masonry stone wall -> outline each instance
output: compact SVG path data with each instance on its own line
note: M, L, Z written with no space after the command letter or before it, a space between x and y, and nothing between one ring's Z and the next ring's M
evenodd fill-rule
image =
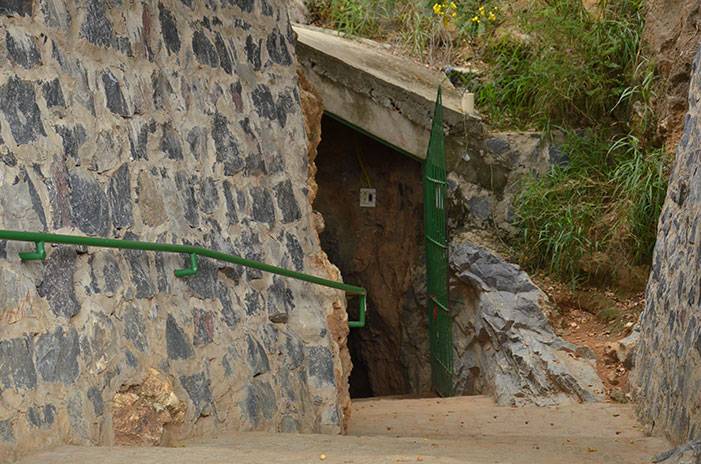
M0 3L0 228L67 233L198 245L330 278L340 277L321 251L309 198L307 147L290 25L284 0L15 0ZM108 444L133 441L157 444L227 428L246 430L341 432L348 389L341 362L345 343L345 302L342 293L256 271L202 259L197 276L177 280L172 271L188 264L185 256L49 245L46 262L21 263L17 252L31 250L32 244L0 241L0 460L58 444ZM125 406L144 419L133 421L124 415Z
M693 68L689 96L689 111L686 117L684 131L679 144L666 199L659 223L657 241L650 278L647 289L646 307L641 318L641 331L636 356L636 366L631 378L638 403L638 409L641 419L651 426L653 432L664 433L677 443L701 438L701 316L701 64L701 51L698 52Z

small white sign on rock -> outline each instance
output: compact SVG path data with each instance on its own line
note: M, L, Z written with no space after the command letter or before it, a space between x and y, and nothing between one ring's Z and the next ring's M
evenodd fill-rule
M363 207L372 208L376 207L376 189L372 188L360 188L360 206Z

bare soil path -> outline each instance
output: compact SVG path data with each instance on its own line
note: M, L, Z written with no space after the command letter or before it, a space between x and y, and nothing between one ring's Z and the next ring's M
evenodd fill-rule
M463 463L469 464L504 463L517 464L596 463L636 464L649 462L652 456L671 447L664 439L645 436L629 405L605 403L544 408L519 408L499 407L486 397L462 397L446 399L429 398L417 399L387 398L358 401L354 403L352 424L349 436L307 435L259 433L233 433L213 439L188 442L173 448L112 448L64 447L24 459L21 464L94 464L139 464L308 463L359 464L426 462L442 464Z

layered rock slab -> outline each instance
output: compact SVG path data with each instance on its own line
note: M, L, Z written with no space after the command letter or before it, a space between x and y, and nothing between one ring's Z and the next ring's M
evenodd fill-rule
M454 325L453 329L455 389L458 394L491 394L500 405L551 405L571 401L585 402L604 400L604 387L594 368L593 360L578 356L583 351L555 334L544 312L546 296L519 267L506 261L488 248L477 244L469 234L459 236L452 240L449 256L451 270L454 276L451 282L451 303Z

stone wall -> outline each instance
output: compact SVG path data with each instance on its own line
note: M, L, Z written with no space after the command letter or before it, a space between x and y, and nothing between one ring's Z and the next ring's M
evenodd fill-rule
M646 307L641 317L641 331L636 358L636 366L631 378L637 400L640 417L651 426L653 432L664 433L677 443L701 438L701 314L701 282L699 278L701 267L701 149L701 50L697 55L693 68L689 96L689 112L686 117L683 135L679 144L665 204L659 221L657 241L651 274L647 289Z
M50 231L162 242L195 244L318 275L339 277L321 250L309 200L307 146L290 28L284 0L19 0L0 3L0 228ZM0 241L0 460L56 444L163 443L220 429L338 432L343 428L347 391L339 346L345 346L345 299L337 291L202 259L198 275L187 279L175 279L172 271L187 264L183 256L139 252L49 246L46 262L21 263L17 254L32 244Z

